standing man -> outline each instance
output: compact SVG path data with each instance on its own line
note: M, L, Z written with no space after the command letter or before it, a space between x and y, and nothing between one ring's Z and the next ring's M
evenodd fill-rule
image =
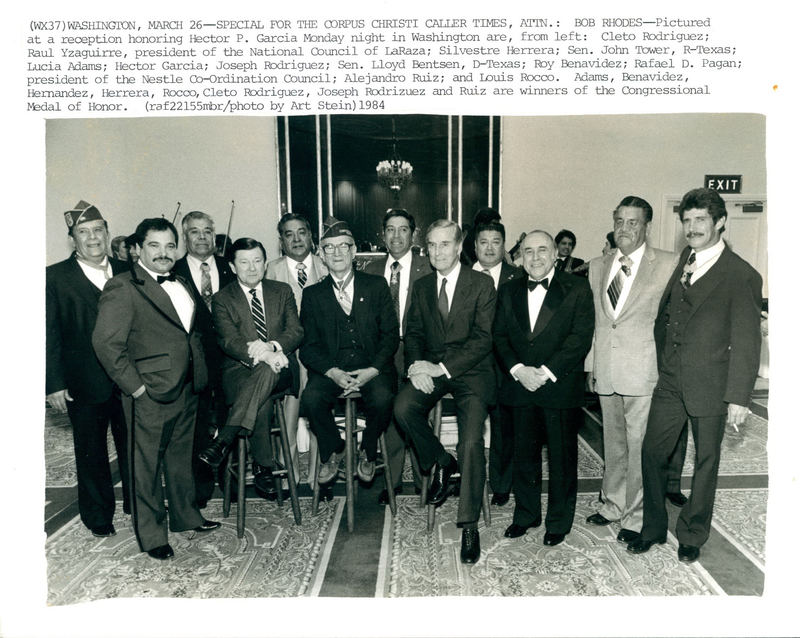
M505 406L494 404L489 411L491 433L489 459L489 482L493 493L491 504L501 506L508 502L512 486L513 434L511 411ZM497 220L475 227L475 249L477 260L473 265L474 270L488 274L492 279L496 290L502 285L524 275L524 270L505 262L505 227ZM498 367L497 386L501 385L504 376Z
M194 326L195 306L189 284L171 273L176 257L178 238L176 228L164 218L144 219L137 227L140 259L130 270L109 281L100 298L98 316L92 339L98 359L124 395L124 409L129 428L129 458L132 481L132 514L134 529L141 549L160 561L175 555L168 542L167 514L162 495L162 472L169 504L169 530L174 531L194 530L201 533L218 528L221 523L204 520L197 508L192 470L192 446L198 393L206 384L207 376L201 343Z
M62 413L68 412L72 428L78 484L78 503L81 520L96 538L115 535L113 521L115 499L107 446L107 433L110 424L116 450L123 487L123 512L130 513L127 457L126 428L118 389L102 367L92 347L91 338L97 317L98 299L108 280L124 270L124 263L107 257L108 237L107 224L96 207L81 200L74 208L64 214L74 251L70 258L46 268L46 398L51 407Z
M404 209L389 209L383 217L383 237L388 253L387 257L369 262L364 270L370 274L383 276L389 285L392 302L400 323L400 343L394 358L398 376L403 378L405 369L403 341L406 329L406 321L411 301L411 291L415 282L424 275L431 273L430 261L426 258L411 252L412 239L416 226L414 217ZM392 421L385 434L385 438L395 493L402 493L402 475L408 443L403 434ZM418 461L412 449L411 458L414 484L417 490L421 490L422 482ZM389 504L388 494L385 488L378 497L379 504Z
M595 333L592 354L586 361L591 387L599 396L603 422L604 470L600 509L586 519L592 525L606 525L616 520L622 528L617 537L618 541L627 544L638 538L642 525L642 496L641 451L653 391L658 377L656 350L653 332L659 301L678 260L678 255L655 249L646 243L651 228L652 208L646 200L635 196L626 196L613 212L613 241L616 248L589 262L589 281L593 294L595 313Z
M434 473L427 502L437 506L443 504L452 491L449 478L461 468L461 485L457 524L462 527L461 562L476 563L480 556L480 541L477 527L486 475L483 432L488 406L493 404L496 392L491 333L496 306L496 294L490 278L461 264L462 234L458 224L449 220L437 220L428 228L426 242L430 260L435 271L417 281L413 289L405 336L405 359L408 364L408 382L403 387L395 400L395 421L408 434L417 453L421 468ZM434 435L428 422L428 414L437 402L447 393L452 394L456 406L458 430L457 461Z
M563 229L555 236L555 241L557 248L557 259L555 264L556 270L572 273L577 269L584 264L584 260L572 256L576 243L576 235L570 230ZM577 274L581 274L581 276L586 276L585 271L581 270Z
M505 537L514 538L524 535L527 529L541 525L542 446L548 444L549 484L544 544L550 546L560 544L571 529L576 505L577 489L577 436L584 396L583 361L591 346L594 323L594 312L590 286L586 280L555 269L556 247L552 237L543 230L527 233L522 243L523 266L528 276L502 286L493 333L495 348L504 370L508 372L500 389L499 401L512 410L514 438L513 483L516 504L512 523L505 531Z
M197 506L204 509L214 490L214 474L206 464L199 462L198 454L212 443L212 432L226 420L226 408L222 386L222 369L224 355L217 343L211 311L211 296L236 279L224 258L215 257L215 234L213 218L201 211L190 211L181 221L183 238L187 253L175 262L174 272L190 284L196 310L195 324L200 336L208 371L209 382L198 398L197 418L195 426L192 458Z
M266 278L289 284L294 295L297 310L301 307L303 291L326 276L328 271L322 259L316 255L312 254L313 242L311 227L307 219L299 214L289 213L281 217L277 227L283 255L267 263ZM290 451L295 472L295 478L299 482L299 458L297 446L297 438L300 397L307 383L308 375L306 368L301 362L299 366L300 381L298 397L287 396L284 402L284 406ZM309 454L309 463L308 482L312 487L315 477L316 440L312 438Z
M374 478L378 439L388 426L392 416L392 403L397 384L394 357L399 341L399 324L387 284L382 278L353 270L353 261L356 251L355 241L347 223L328 217L320 244L329 273L328 277L304 291L300 316L305 336L299 355L309 373L308 383L301 399L301 414L308 417L311 428L317 438L321 465L317 481L321 484L329 483L337 477L339 463L344 454L345 445L335 424L332 408L340 395L355 391L360 392L365 406L365 423L357 469L359 478L368 484Z
M683 562L694 562L709 534L716 488L721 444L726 425L737 431L749 414L748 408L758 369L761 343L760 316L762 281L760 275L725 244L721 237L727 218L725 203L717 191L701 188L687 192L677 209L688 243L660 301L655 329L659 376L652 400L643 447L644 518L641 536L627 547L633 553L645 553L654 543L665 543L668 521L664 500L666 488L668 460L689 417L696 449L696 457L691 494L678 519L676 533L679 542L678 557Z

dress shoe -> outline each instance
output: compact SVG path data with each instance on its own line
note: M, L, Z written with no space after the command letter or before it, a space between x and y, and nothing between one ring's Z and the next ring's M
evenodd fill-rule
M508 503L511 494L498 492L493 494L491 501L491 505L503 506Z
M278 496L278 492L273 484L269 484L266 489L261 489L256 483L253 488L259 497L269 501L277 501ZM290 497L290 493L288 489L284 488L281 491L281 497L283 501Z
M389 503L388 493L386 489L383 489L379 495L378 500L378 505L388 505ZM393 490L395 495L398 495L402 493L402 486L396 486Z
M322 463L320 467L317 479L318 483L322 485L332 481L337 477L341 461L344 456L344 451L340 452L341 453L333 452L326 463Z
M449 484L450 477L458 471L458 465L456 460L453 456L448 454L448 460L446 464L442 465L436 464L433 475L433 479L428 496L428 503L437 506L443 504L451 493L451 487Z
M620 531L617 536L617 541L624 544L629 544L639 539L641 533L635 531L623 528Z
M679 491L677 492L667 492L665 496L671 503L679 507L684 506L689 499Z
M252 467L254 485L256 489L265 494L272 493L273 497L276 495L272 473L272 468L253 462Z
M205 449L198 454L199 460L205 463L214 469L218 468L224 459L230 444L227 442L223 441L218 437Z
M686 545L681 543L678 549L678 555L679 561L686 563L690 563L694 562L699 558L700 548L695 546Z
M462 563L469 564L474 564L479 560L480 554L480 544L479 533L476 528L462 528L462 537L460 557Z
M666 542L666 538L655 540L646 540L640 537L628 544L627 551L636 554L646 553L654 544L663 544Z
M169 544L164 544L166 545L159 546L149 550L147 550L147 554L151 557L160 560L165 560L174 556L174 552L172 548Z
M321 485L319 491L319 495L320 501L332 501L334 496L333 491L333 484L327 484L325 485Z
M605 526L610 524L612 522L606 518L598 512L591 515L587 517L586 522L597 526Z
M541 526L541 519L540 519L528 525L521 525L513 523L504 531L504 536L508 538L517 538L524 535L529 528L535 528Z
M547 546L554 546L560 544L565 538L566 534L554 533L546 532L543 540L543 544Z
M376 462L368 460L366 452L361 449L357 466L357 474L360 480L366 483L371 483L374 479Z
M206 520L204 519L201 525L194 528L194 531L200 533L209 532L217 529L221 527L221 523L219 522Z
M110 537L116 535L116 531L112 523L106 525L102 525L91 528L92 535L96 537L101 538Z

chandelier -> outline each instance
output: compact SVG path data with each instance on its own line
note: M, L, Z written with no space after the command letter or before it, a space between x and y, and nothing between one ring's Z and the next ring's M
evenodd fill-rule
M380 161L376 167L377 178L380 183L393 191L395 198L399 198L399 192L404 186L410 182L412 177L413 167L409 162L402 160L396 150L397 142L396 137L395 120L393 116L392 121L392 153L390 159Z

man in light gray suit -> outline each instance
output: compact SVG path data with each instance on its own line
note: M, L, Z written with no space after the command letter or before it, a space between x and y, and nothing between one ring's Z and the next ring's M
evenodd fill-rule
M598 393L602 412L605 467L601 495L603 503L598 512L588 517L587 522L596 525L606 525L615 520L622 526L616 540L627 543L638 538L642 527L643 501L641 451L653 391L658 377L654 325L660 299L678 260L678 255L653 248L646 243L652 221L652 208L648 202L636 196L626 196L613 212L614 237L618 249L590 261L589 280L593 293L595 312L595 332L593 346L586 365L594 391Z
M289 284L292 289L298 310L300 308L304 288L318 282L329 273L321 257L312 254L313 240L310 224L306 218L300 214L288 213L280 219L277 228L284 256L271 261L267 265L266 278L283 282ZM304 366L300 363L300 391L297 397L287 396L284 402L285 415L289 438L289 445L297 481L299 481L299 459L297 449L297 434L299 411L299 398L307 382L307 372ZM316 441L312 436L309 457L309 485L313 486L315 478L314 472L316 453Z

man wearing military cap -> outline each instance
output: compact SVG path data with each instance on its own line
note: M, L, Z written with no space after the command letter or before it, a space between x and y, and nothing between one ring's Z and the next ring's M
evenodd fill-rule
M124 262L108 257L108 224L95 206L82 201L64 215L74 252L67 259L46 268L46 399L55 410L68 413L72 426L78 485L78 503L81 520L97 538L114 535L113 517L115 508L115 499L107 445L107 432L110 424L116 449L123 486L123 510L129 513L126 428L121 406L119 390L101 366L92 347L91 338L97 316L98 300L107 280L124 269Z

